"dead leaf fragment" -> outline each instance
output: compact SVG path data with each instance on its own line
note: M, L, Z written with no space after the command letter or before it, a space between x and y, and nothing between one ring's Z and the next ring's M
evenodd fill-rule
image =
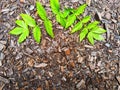
M37 90L42 90L42 88L40 87L38 87Z
M28 61L28 64L31 68L34 64L34 61L35 60L31 59Z
M69 74L69 77L73 77L73 73L72 70Z
M70 65L73 69L75 67L75 63L72 61L71 60Z
M89 7L91 3L91 0L86 0L86 3Z
M84 45L86 49L87 48L93 49L95 47L88 45Z
M64 66L60 66L61 72L64 72Z
M49 83L46 79L45 83L48 90L49 90Z
M0 85L0 90L4 90L3 89L5 85L4 83L1 87Z
M25 3L25 0L20 0L21 3Z
M34 67L38 68L42 68L47 66L47 64L45 63L41 63L39 64L35 64Z
M64 50L66 55L70 55L70 48L69 50L68 48Z
M84 57L79 57L78 59L78 63L82 63L84 59Z
M85 81L83 79L75 86L79 89L86 87L85 86Z

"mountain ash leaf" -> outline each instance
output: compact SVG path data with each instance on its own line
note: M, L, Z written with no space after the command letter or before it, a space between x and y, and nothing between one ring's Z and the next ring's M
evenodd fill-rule
M81 32L79 36L80 37L80 41L82 41L86 36L88 32L88 29L86 28L84 28Z
M78 22L73 28L71 31L71 33L73 33L81 29L83 25L82 22Z
M89 23L87 27L89 29L91 29L97 26L100 22L96 21Z
M99 34L102 34L106 32L106 30L98 26L94 27L91 31L91 32Z
M73 15L68 16L66 23L65 29L66 28L67 28L73 24L76 19L76 18L75 14L71 14Z
M53 39L54 37L54 35L52 25L51 21L48 19L44 21L44 25L49 36L50 35Z
M77 9L75 13L76 17L77 16L83 13L87 5L88 4L84 4L79 7Z
M101 40L99 41L104 40L103 36L98 34L97 34L93 33L93 38L97 40Z
M26 14L20 14L21 18L22 17L26 24L32 27L35 27L36 26L36 22L35 21L30 15Z
M94 45L93 33L91 32L89 32L87 36L88 39L91 44Z
M65 19L60 16L60 14L57 14L56 17L57 22L59 22L64 28L66 24Z
M91 16L90 18L90 16L86 16L80 21L83 23L88 23L86 22L90 21Z
M66 18L70 13L70 9L69 8L65 8L63 12L61 13L61 17Z
M19 26L25 29L29 28L28 27L24 21L22 20L16 20L16 22L15 23Z
M45 10L41 3L40 2L36 2L36 6L38 15L39 15L42 20L46 20L47 19L47 15Z
M36 26L33 30L33 36L36 42L39 43L41 38L41 31L39 27L40 26Z
M15 28L9 32L10 34L14 35L18 35L22 33L24 29L25 28L17 27Z
M24 30L24 31L20 36L18 40L19 43L22 43L29 35L29 30Z
M52 11L54 14L58 14L60 10L60 5L59 0L50 0L50 4Z

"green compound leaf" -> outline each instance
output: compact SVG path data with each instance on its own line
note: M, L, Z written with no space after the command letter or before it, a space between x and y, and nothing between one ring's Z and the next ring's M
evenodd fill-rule
M80 41L81 41L85 38L88 33L88 29L86 28L84 28L81 32L79 36L80 37Z
M89 32L87 36L88 39L91 44L94 45L93 33L91 32Z
M83 13L87 5L88 4L84 4L79 7L77 9L75 13L76 17L77 16Z
M33 30L33 36L36 42L39 43L41 38L41 31L39 27L40 26L36 26Z
M44 25L49 36L50 35L53 39L54 37L54 35L52 25L51 21L47 19L47 20L44 21Z
M71 31L71 33L74 33L82 28L83 25L82 22L78 22L73 28Z
M20 14L21 18L22 17L26 24L32 27L35 27L36 26L36 22L35 21L30 15L26 14Z
M24 30L24 31L20 36L18 40L19 43L22 43L29 35L29 30Z
M63 12L60 13L61 17L65 18L70 14L71 10L71 8L65 8Z
M76 19L76 18L75 14L71 14L73 15L68 16L66 23L65 29L66 28L67 28L73 24Z
M45 10L41 3L40 2L36 2L36 6L38 15L39 15L42 20L46 20L47 19L47 15Z
M66 19L62 18L59 13L58 15L57 13L56 18L57 22L59 22L64 28L66 24Z
M28 27L24 21L22 20L16 20L16 22L15 23L19 26L25 29L29 28Z
M89 20L90 22L91 16L86 16L80 21L83 23L87 23Z
M89 29L91 29L97 26L100 22L96 21L89 23L87 27Z
M98 26L94 27L91 31L91 32L99 34L102 34L106 32L106 30Z
M100 41L105 39L103 37L103 36L98 34L93 33L93 38Z
M24 29L25 28L17 27L15 28L9 32L10 34L14 35L18 35L22 33Z
M60 10L60 5L59 0L50 0L50 4L52 11L54 14L58 14Z

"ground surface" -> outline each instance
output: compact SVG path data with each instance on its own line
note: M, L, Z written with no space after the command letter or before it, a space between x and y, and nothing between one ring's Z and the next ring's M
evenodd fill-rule
M98 20L101 22L101 26L106 28L108 32L104 35L106 40L102 42L97 41L94 46L90 45L86 39L81 43L79 42L78 33L69 36L69 31L70 30L66 31L60 26L55 22L54 18L51 17L53 24L55 36L55 39L51 39L46 33L42 24L41 26L43 34L41 44L36 44L31 35L24 43L20 44L17 43L17 37L9 35L8 32L15 27L15 20L20 18L19 13L27 13L36 18L36 20L40 21L39 17L35 16L36 9L35 8L35 0L20 0L1 0L0 3L0 90L120 90L120 32L120 0L91 0L91 4L86 8L85 14L91 15L93 20ZM60 0L61 8L65 6L76 7L86 2L83 0ZM48 0L39 0L45 7L50 17L51 13Z

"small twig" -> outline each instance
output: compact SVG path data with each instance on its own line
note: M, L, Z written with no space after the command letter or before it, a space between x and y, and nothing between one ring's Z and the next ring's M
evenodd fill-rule
M30 55L23 51L23 55L24 53L25 55L35 59L32 55Z

